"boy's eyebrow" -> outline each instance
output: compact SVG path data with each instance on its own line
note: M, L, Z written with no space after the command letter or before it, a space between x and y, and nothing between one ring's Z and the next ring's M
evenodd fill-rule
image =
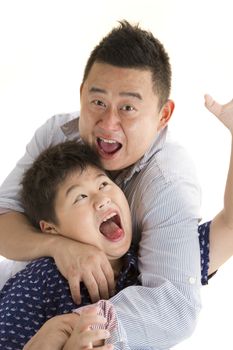
M71 192L75 189L81 187L82 187L82 186L78 184L75 184L71 186L67 189L65 196L67 197L70 193ZM102 177L106 177L108 176L104 173L101 173L97 174L97 175L94 180L97 180L98 178L104 176Z
M140 100L142 100L142 97L140 93L134 92L133 92L124 91L119 93L120 96L127 96L136 98ZM90 94L91 93L98 93L107 94L107 91L103 89L102 89L94 86L89 89Z

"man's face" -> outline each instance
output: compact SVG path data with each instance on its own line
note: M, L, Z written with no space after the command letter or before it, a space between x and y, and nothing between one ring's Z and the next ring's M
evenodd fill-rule
M148 70L121 68L106 64L99 63L95 63L92 67L88 76L81 89L81 109L79 127L82 139L97 150L100 156L105 169L110 170L118 170L123 169L135 163L145 154L152 144L157 134L158 130L164 126L162 119L163 107L160 111L158 106L159 100L153 89L152 78L152 73Z
M80 242L95 246L105 252L109 260L117 259L126 253L130 245L132 236L130 212L127 200L119 187L107 177L103 171L93 167L89 167L81 173L78 171L71 174L65 180L59 187L55 201L55 212L59 223L55 227L57 233L61 233L62 235Z

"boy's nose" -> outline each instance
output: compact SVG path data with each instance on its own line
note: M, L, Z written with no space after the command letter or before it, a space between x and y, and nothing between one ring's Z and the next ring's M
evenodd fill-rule
M96 200L95 206L97 210L100 210L105 209L109 206L111 202L110 198L106 197L102 197L98 198L98 200Z

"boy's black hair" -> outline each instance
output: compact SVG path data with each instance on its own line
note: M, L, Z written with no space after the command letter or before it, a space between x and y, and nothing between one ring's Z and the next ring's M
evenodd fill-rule
M40 220L52 221L55 225L57 223L57 219L55 211L55 201L57 190L60 184L73 172L78 170L80 174L89 166L98 168L104 171L99 158L95 151L91 149L88 145L79 144L75 141L67 141L50 147L41 153L29 169L25 172L21 183L22 185L21 198L25 213L34 226L39 227Z

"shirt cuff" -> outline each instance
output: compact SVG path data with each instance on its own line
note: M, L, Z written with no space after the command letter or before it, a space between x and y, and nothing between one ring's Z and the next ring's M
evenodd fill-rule
M127 343L127 337L125 332L117 316L114 306L110 301L104 300L100 300L100 301L94 304L81 307L77 309L73 310L75 312L79 314L81 314L84 310L93 306L97 307L98 309L97 314L104 317L106 319L106 323L103 325L96 325L92 328L99 329L105 329L109 331L110 333L110 338L106 339L105 343L107 344L111 344L116 345ZM121 345L120 348L122 348Z

